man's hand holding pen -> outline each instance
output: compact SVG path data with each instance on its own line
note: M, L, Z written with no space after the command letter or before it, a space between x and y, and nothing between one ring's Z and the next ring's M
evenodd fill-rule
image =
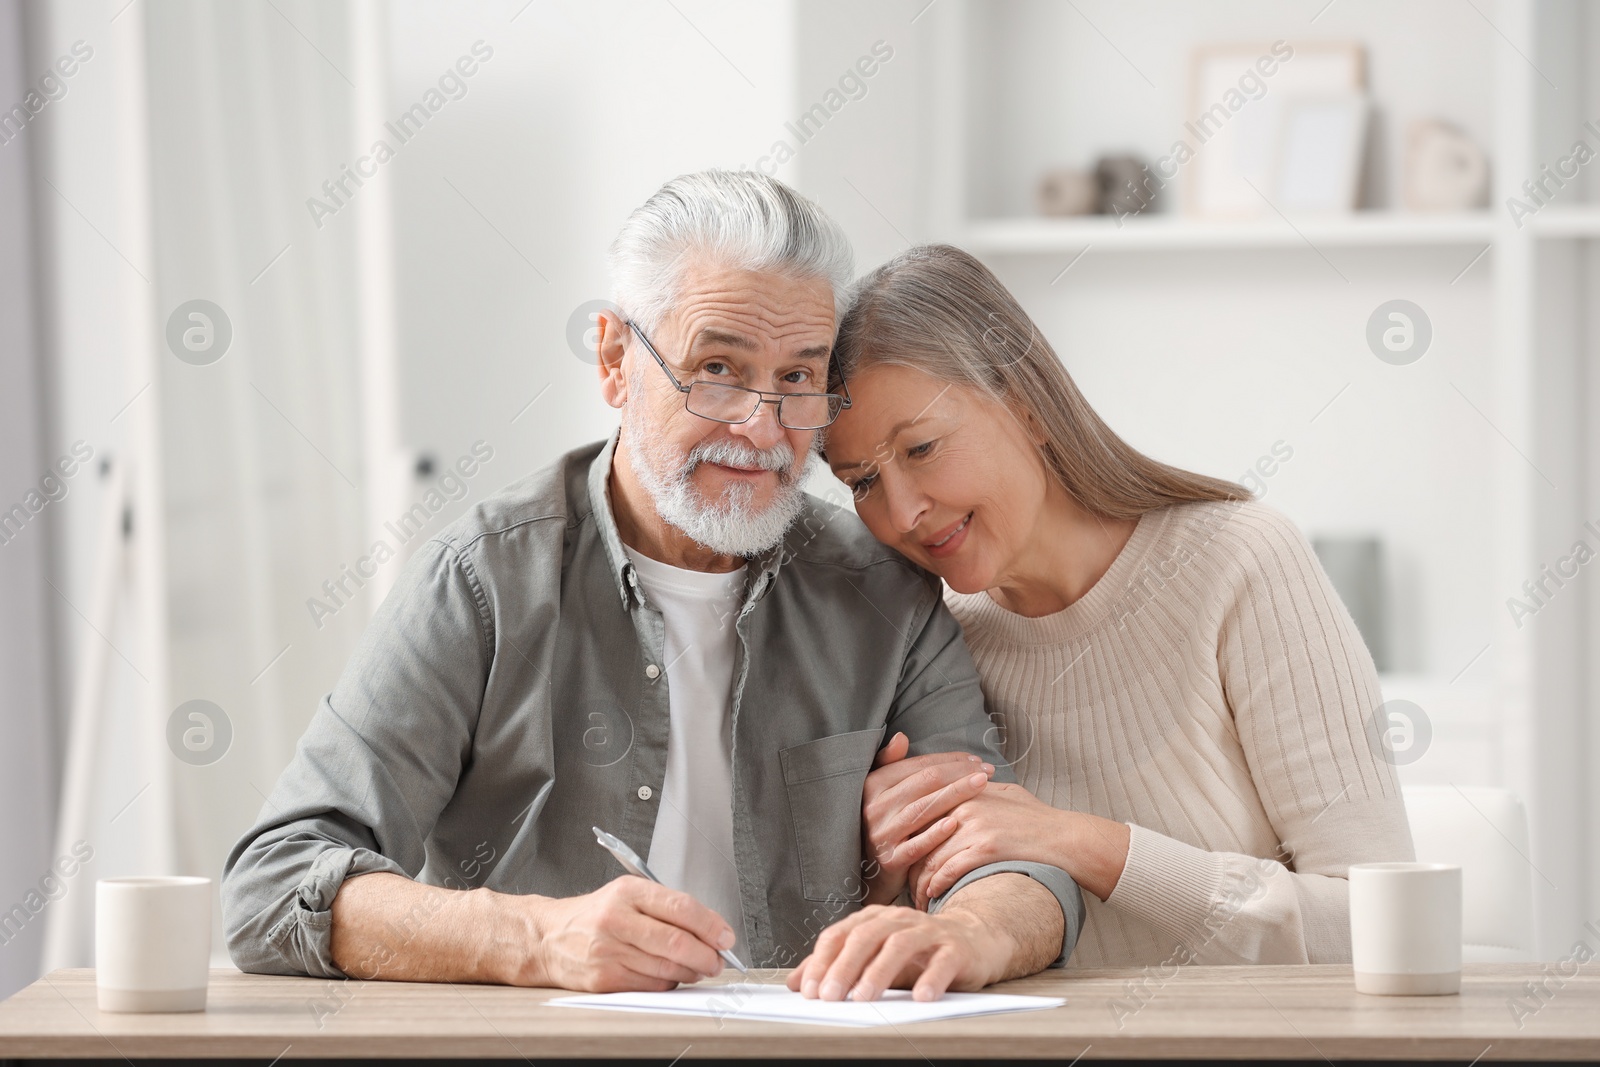
M613 880L592 893L566 898L506 895L500 898L523 928L520 943L529 947L503 979L507 984L551 986L593 992L637 990L663 991L722 973L724 962L718 951L735 945L734 931L721 917L689 895L630 874Z

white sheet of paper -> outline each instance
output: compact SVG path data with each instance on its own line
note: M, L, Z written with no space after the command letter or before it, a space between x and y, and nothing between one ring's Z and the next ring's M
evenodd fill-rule
M742 983L718 986L689 986L666 992L619 993L569 996L548 1000L549 1005L610 1010L705 1016L726 1019L798 1023L852 1027L895 1025L961 1017L1049 1009L1064 1005L1064 998L980 993L947 993L940 1000L924 1002L914 1001L909 990L889 990L877 1001L862 1002L809 1000L781 985Z

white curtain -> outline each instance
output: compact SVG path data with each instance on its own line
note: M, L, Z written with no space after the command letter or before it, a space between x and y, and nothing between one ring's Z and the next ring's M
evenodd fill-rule
M59 481L41 486L55 457L46 453L40 408L42 364L36 357L35 282L31 261L34 203L29 184L33 139L17 135L0 147L0 312L0 608L0 679L4 679L0 710L0 811L36 813L34 818L9 818L0 824L0 1000L34 979L44 928L28 906L28 893L37 894L51 858L49 814L54 807L53 742L49 712L51 699L45 626L52 592L43 580L51 518L46 499L59 493ZM0 6L0 101L22 100L31 78L25 62L23 11L19 5ZM11 510L21 506L22 519Z
M92 876L178 872L219 878L226 852L258 812L323 692L329 688L376 600L365 590L333 600L324 590L365 552L367 515L400 490L390 389L366 387L387 361L386 275L371 253L382 245L387 198L367 189L319 227L305 203L352 161L385 82L371 40L379 32L369 6L286 0L241 4L167 0L159 4L106 4L97 25L76 7L47 6L49 54L96 30L107 35L65 120L55 128L58 185L110 234L140 229L116 213L147 213L148 253L112 276L142 291L155 345L151 379L123 418L152 411L158 420L147 458L134 440L116 446L160 472L157 502L134 514L134 534L155 536L165 639L151 640L148 612L125 611L111 641L126 643L133 664L159 658L167 680L159 720L193 700L221 709L181 723L193 742L149 744L152 717L117 712L119 687L143 695L137 682L117 675L105 687L83 832L96 849ZM71 892L52 908L54 966L91 964L93 893ZM122 378L119 395L134 396L143 384L116 359L69 331L62 337L66 394L100 373ZM175 854L166 862L141 822L117 811L147 780L170 787ZM86 159L132 80L145 99L143 138L93 166ZM93 273L63 262L54 315L105 314ZM177 312L180 328L209 329L212 348L179 355L169 341L168 321ZM53 219L59 241L85 244L75 213L62 206ZM142 172L148 193L142 206L114 195ZM91 579L91 553L69 553L62 565ZM141 329L135 314L107 325L111 338ZM313 597L338 609L314 619L306 604ZM223 962L219 912L214 911L214 957ZM58 421L93 423L88 413L68 411ZM209 302L196 320L183 311L197 299ZM136 581L123 592L135 602L144 597ZM118 55L112 41L141 53Z

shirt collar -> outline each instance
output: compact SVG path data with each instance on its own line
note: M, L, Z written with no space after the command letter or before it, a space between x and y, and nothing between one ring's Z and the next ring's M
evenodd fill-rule
M590 466L587 479L591 510L594 515L608 561L616 582L624 610L631 610L635 603L643 600L636 569L625 552L609 501L609 478L621 427L614 431ZM785 540L768 550L747 560L748 569L745 600L740 612L741 618L771 586L785 557Z

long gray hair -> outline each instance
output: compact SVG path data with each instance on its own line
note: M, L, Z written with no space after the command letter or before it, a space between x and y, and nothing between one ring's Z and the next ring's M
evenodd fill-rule
M1190 472L1149 458L1118 437L1083 397L1046 338L1001 282L975 257L950 245L923 245L905 251L865 276L856 286L838 332L831 388L875 365L897 365L919 370L943 382L972 387L1032 420L1043 438L1041 456L1062 487L1088 512L1124 520L1173 503L1251 499L1248 490L1234 482Z

